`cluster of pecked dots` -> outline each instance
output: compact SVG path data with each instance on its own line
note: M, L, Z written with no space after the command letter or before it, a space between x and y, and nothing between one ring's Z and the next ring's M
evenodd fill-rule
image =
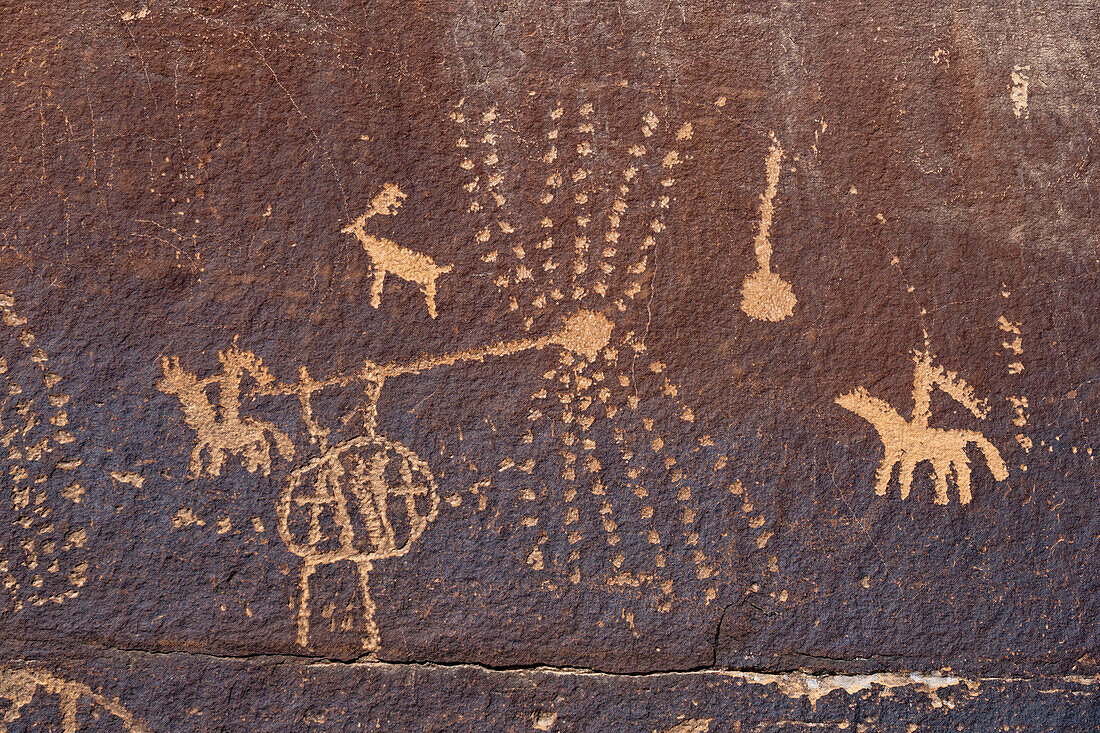
M457 128L458 135L455 144L461 153L460 168L463 172L463 188L469 194L466 213L473 216L479 223L474 234L475 246L483 250L482 261L489 263L499 263L511 253L522 260L522 249L516 250L514 242L515 229L508 216L509 202L504 187L506 175L501 155L501 119L495 105L480 113L466 111L464 99L450 115ZM507 288L513 279L506 272L497 276L494 281L498 288Z
M66 409L70 397L55 390L62 379L49 369L48 358L43 350L35 346L35 336L27 327L27 320L15 311L13 295L0 293L0 320L14 332L14 340L25 359L12 364L0 356L0 374L4 379L4 391L0 398L0 450L4 451L11 506L17 546L0 548L5 556L0 562L0 582L12 598L12 611L18 611L26 604L40 606L50 602L59 603L76 596L86 581L87 563L81 562L63 571L62 554L85 545L87 538L85 529L76 529L62 536L54 517L58 498L79 504L84 491L80 484L72 481L55 496L51 475L56 467L62 476L79 465L79 460L51 460L76 440L69 429L69 419ZM39 382L44 390L44 396L33 382Z

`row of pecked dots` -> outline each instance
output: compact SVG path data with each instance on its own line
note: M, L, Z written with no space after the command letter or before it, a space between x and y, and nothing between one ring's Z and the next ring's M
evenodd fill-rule
M604 233L604 240L597 265L599 272L592 290L602 297L607 297L609 291L607 279L615 270L615 259L619 252L620 227L628 210L627 197L631 190L629 185L638 173L638 168L629 166L622 171L623 181L619 184L610 209L606 215L607 221ZM619 311L625 310L625 305L619 300Z
M1008 375L1016 377L1025 370L1022 362L1023 346L1021 323L1014 322L1001 315L998 320L998 328L1003 337L1000 346L1010 362L1007 366ZM1029 405L1026 396L1018 395L1011 395L1007 399L1013 411L1012 423L1018 430L1014 437L1025 453L1030 453L1034 443L1025 430L1029 420ZM1007 299L1012 295L1006 287L1002 287L1002 296ZM1025 463L1019 467L1023 471L1028 470Z
M531 395L532 407L528 414L529 426L521 441L525 445L531 445L534 440L534 431L545 417L548 422L547 431L552 435L558 432L557 428L573 422L573 416L567 406L572 400L570 367L574 366L575 360L568 351L563 351L559 356L560 363L543 374L542 378L545 383L561 385L555 391L556 400L546 402L551 396L545 385ZM575 441L564 427L559 438L564 446L560 451L564 466L561 476L564 482L565 516L573 518L566 520L565 525L576 523L578 515L572 504L578 495L574 486L576 456L570 449ZM524 515L521 519L522 526L528 529L538 528L544 521L539 515L540 495L529 485L521 490L520 496L524 509ZM538 529L534 546L527 557L527 564L536 570L544 569L544 558L541 548L548 539L548 534L542 529ZM521 461L512 457L506 457L500 464L499 471L518 470L531 476L538 462L533 456ZM581 536L574 527L566 527L571 546L580 541Z
M521 260L523 255L522 249L515 246L513 237L515 229L509 218L508 200L502 188L505 178L500 148L501 135L499 125L500 119L495 105L481 115L484 131L481 140L487 151L483 161L486 167L487 183L494 214L491 221L478 231L476 238L479 243L486 244L495 238L496 247L482 259L487 262L495 261L502 256L506 257L513 256ZM493 280L499 289L507 288L511 283L510 273L506 269ZM518 309L517 299L511 298L510 309L514 311Z
M630 380L621 371L618 347L609 346L604 353L609 370L620 372L611 379L605 379L601 372L601 385L595 396L598 402L602 404L605 418L613 423L612 434L625 463L629 464L634 457L635 446L621 424L625 415L612 398L613 394L630 386ZM638 531L653 548L653 572L646 574L640 573L634 578L623 578L635 586L650 582L657 584L662 595L657 604L658 611L670 610L673 585L670 579L661 580L667 562L654 518L654 506L646 502L640 511L640 522ZM603 519L608 545L617 545L620 540L614 520L614 508L610 500L605 500L600 512ZM626 469L633 494L644 502L650 496L641 479L642 471L633 466ZM619 553L612 558L612 564L616 571L620 570L624 560L623 554ZM632 335L628 333L618 346L629 346L632 342ZM637 397L630 397L634 409L638 408Z
M645 170L645 159L651 151L643 141L652 136L660 121L651 109L643 117L641 128L643 140L632 145L626 151L629 163L621 172L621 179L610 210L607 214L607 224L604 234L604 242L598 265L600 273L597 282L593 287L594 291L605 297L608 292L607 279L615 270L616 257L628 254L629 242L620 243L621 234L620 229L624 217L628 210L627 197L631 191L631 185L636 186L641 182L639 165ZM639 274L645 270L644 260L631 263L630 273ZM615 301L619 311L625 311L627 306L620 297ZM633 298L640 290L633 292L633 288L628 288L623 294ZM646 235L645 242L655 243L651 235Z
M1010 362L1007 366L1007 373L1011 376L1015 377L1023 373L1024 367L1022 360L1024 352L1022 330L1022 322L1014 322L1002 315L998 319L998 326L1001 337L1000 347ZM1036 446L1026 430L1030 419L1028 398L1020 393L1006 398L1013 411L1012 423L1017 429L1014 438L1027 454ZM1054 443L1048 443L1044 440L1040 441L1039 448L1045 447L1048 452L1054 452L1055 443L1061 443L1061 435L1054 437ZM1094 460L1092 447L1086 446L1083 452L1090 460ZM1002 287L1002 296L1007 299L1012 294L1006 287ZM1079 446L1073 445L1069 447L1071 453L1078 454ZM1027 471L1027 464L1020 464L1021 471Z
M656 248L658 235L667 228L663 218L670 209L672 189L678 181L672 174L674 168L682 163L681 152L677 143L691 139L693 132L691 123L685 123L676 131L674 144L667 149L660 163L659 192L648 202L651 214L647 223L648 230L639 247L640 258L631 263L628 268L628 274L634 278L627 286L625 295L632 299L642 293L647 279L646 273L649 262L649 252ZM659 138L653 138L660 132L661 122L653 112L649 111L643 119L642 132L645 142L637 144L630 149L630 154L642 163L647 156L659 150ZM630 174L631 179L637 170L631 167L623 175Z
M530 279L544 278L545 285L537 291L530 304L538 309L546 308L552 300L559 303L565 296L556 285L557 273L560 263L554 258L555 236L555 215L561 203L558 199L562 192L563 179L559 168L561 155L559 147L561 140L560 121L565 109L559 104L549 114L548 129L545 134L545 150L540 160L546 166L544 183L537 199L543 214L540 224L541 233L535 237L540 240L533 246L537 254L531 258L530 269L517 273L517 280L521 274ZM529 328L533 319L528 318L524 323Z
M507 216L507 199L502 187L505 179L500 150L501 134L499 128L500 117L494 105L484 112L472 114L476 121L472 122L469 115L461 109L452 112L451 119L460 127L456 145L464 154L459 164L467 179L462 186L470 195L466 213L478 215L483 224L474 235L477 245L488 250L481 258L485 263L496 263L500 258L500 247L507 247L508 239L515 231ZM500 289L509 285L508 274L500 274L494 281Z
M571 300L578 301L583 300L589 291L577 281L588 272L589 266L588 260L590 245L588 234L588 226L591 222L591 200L596 195L595 180L592 161L595 128L592 122L593 105L586 103L579 110L580 121L577 126L578 140L576 147L578 165L570 175L575 191L573 198L574 210L574 219L576 226L573 245L573 257L571 277Z
M471 122L468 114L463 108L465 104L465 99L458 103L458 108L451 113L451 120L457 125L457 137L454 145L460 150L462 156L459 165L464 181L461 187L469 194L466 212L471 214L481 211L483 207L481 177L475 170L480 144L477 138L479 131L479 127L476 122Z
M560 419L562 431L560 437L564 466L561 477L565 483L563 495L566 510L563 519L563 527L571 549L567 561L569 580L575 584L580 582L580 563L583 538L580 530L578 497L578 484L587 484L591 493L598 496L606 493L599 479L600 465L593 453L596 445L590 432L596 415L589 412L593 401L588 393L595 382L587 358L563 353L559 369L557 398L561 405ZM614 531L613 525L604 521L605 531Z
M592 428L598 416L593 390L598 389L605 378L604 372L586 358L569 352L562 352L557 365L542 375L543 379L554 386L552 392L543 386L532 395L533 407L528 417L534 424L545 417L550 423L547 429L558 438L561 459L562 501L562 530L571 548L566 562L569 580L574 584L580 582L579 564L584 536L581 530L580 506L577 502L580 487L587 486L593 495L605 498L598 517L603 527L608 545L614 547L620 542L611 506L606 499L606 488L600 479L601 465L594 453L596 445ZM534 468L534 459L529 459L518 467L530 473ZM530 516L523 519L524 526L533 527L538 524L538 517ZM521 493L526 501L536 502L537 496L530 489ZM624 559L616 554L611 563L618 569ZM540 532L537 546L545 542L545 535ZM529 430L523 442L530 443L532 435Z
M682 530L686 544L693 549L692 554L697 579L706 580L715 573L704 552L698 548L699 536L694 527L697 517L697 505L693 500L691 488L684 480L684 472L677 464L677 459L666 451L663 456L664 469L671 472L670 481L676 492L676 500L680 506ZM664 374L666 367L661 361L649 361L648 366L649 371L663 380L662 396L671 400L676 404L679 418L683 422L694 423L694 412L679 399L680 386ZM661 453L666 441L661 435L655 435L650 444L655 452ZM647 432L652 432L653 420L643 419L643 426Z
M636 390L625 399L628 410L620 414L618 432L621 458L628 467L627 475L633 482L634 494L644 500L649 496L643 477L649 470L650 461L639 461L638 451L651 451L660 461L665 473L658 477L661 482L667 480L675 491L683 537L687 545L693 549L692 554L697 579L706 580L714 576L714 570L704 552L698 548L699 536L694 528L697 518L697 508L690 488L684 480L684 473L668 449L668 438L657 431L655 421L645 413ZM657 361L648 361L647 370L651 376L661 378L663 382L661 397L673 400L677 406L679 418L682 422L693 423L695 418L692 410L679 400L679 386L664 374L665 365ZM623 338L623 347L633 352L630 369L631 377L624 368L618 377L619 384L628 389L635 383L633 362L640 357L645 358L646 345L629 331ZM647 539L655 548L655 562L658 568L666 564L660 536L652 525L647 531ZM647 503L641 508L641 519L652 521L654 510L652 504ZM634 428L636 432L628 433L627 426ZM639 421L643 431L636 431ZM708 597L713 594L713 589L708 589Z
M538 200L544 209L541 227L547 231L536 246L542 253L541 264L531 265L548 274L548 284L532 298L532 306L542 309L552 302L559 302L568 297L558 279L558 270L561 265L554 257L554 248L560 235L553 230L564 222L556 219L558 212L569 211L577 227L573 243L573 260L569 272L569 284L573 301L581 300L587 291L576 282L588 270L587 255L589 244L587 228L591 220L590 203L594 194L591 158L594 152L594 125L592 121L593 107L591 103L586 103L578 109L579 121L576 128L576 143L569 154L561 152L569 147L562 133L560 121L565 109L560 105L550 112L550 128L546 134L548 148L542 158L547 167L545 180ZM575 169L567 174L574 192L570 200L564 190L563 164L566 159L577 161Z
M622 461L627 467L628 487L643 504L639 512L639 532L644 532L645 539L652 549L654 571L651 578L657 582L661 595L657 602L657 609L663 613L671 609L673 588L671 579L658 580L663 576L667 561L655 518L655 512L645 480L646 462L639 460L638 451L652 450L656 452L661 448L661 444L645 443L647 439L644 434L640 436L633 430L629 432L625 426L636 427L639 419L634 413L639 409L639 400L634 394L627 398L628 411L620 411L619 407L610 403L611 391L605 388L598 396L606 403L606 412L608 419L614 421L613 435ZM625 389L630 387L631 379L621 371L616 378L619 387ZM643 417L643 424L649 430L653 430L653 421ZM632 343L633 333L626 335L624 345L628 346Z

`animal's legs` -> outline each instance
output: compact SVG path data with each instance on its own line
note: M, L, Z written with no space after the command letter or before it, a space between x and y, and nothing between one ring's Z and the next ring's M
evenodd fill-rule
M221 470L225 462L227 455L226 449L220 447L216 447L210 443L208 453L208 461L207 470L210 475L216 476L220 476Z
M964 451L952 461L952 465L955 471L960 503L964 505L969 503L972 497L971 490L971 471L969 461Z
M998 482L1006 479L1008 475L1008 470L998 450L983 436L979 434L971 439L977 445L984 455L987 463L994 477Z
M371 299L370 303L372 307L377 308L381 305L382 295L386 271L380 264L375 263L374 268L374 278L371 289Z
M61 725L63 731L78 731L77 723L78 699L77 694L71 691L64 691L60 693L59 707L62 715Z
M885 496L887 492L889 483L895 466L899 461L903 455L903 451L896 449L888 448L878 469L876 476L875 494L879 496Z
M208 443L203 439L199 437L191 453L190 459L189 472L192 477L196 477L202 474L204 467L202 457L202 450L207 447Z
M436 305L435 300L437 279L437 275L425 281L424 289L427 307L430 317L434 319L437 317Z
M948 474L950 470L951 462L940 458L936 458L932 460L935 482L935 503L945 505L949 503L948 492Z
M899 475L900 495L902 500L907 499L910 493L916 466L918 462L917 458L910 453L906 452L901 459L900 464Z

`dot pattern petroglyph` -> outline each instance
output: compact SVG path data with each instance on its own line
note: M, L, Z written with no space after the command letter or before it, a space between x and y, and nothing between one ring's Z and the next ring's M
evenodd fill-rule
M1024 341L1020 323L1011 321L1002 314L997 321L998 333L1001 337L998 349L1007 359L1006 373L1018 381L1024 370L1023 360L1024 348ZM1014 439L1027 455L1033 448L1033 439L1028 435L1027 428L1029 423L1030 407L1027 396L1017 393L1006 398L1012 413L1012 424L1016 429ZM1011 294L1007 289L1003 289L1002 294L1007 300ZM1020 469L1026 471L1026 464L1021 464Z
M3 393L0 397L0 449L4 458L6 504L12 520L0 546L0 583L7 592L9 611L52 603L59 604L76 596L87 581L88 564L82 557L88 538L87 529L73 525L67 520L68 508L83 501L85 487L68 476L81 462L69 454L76 439L69 417L70 397L61 390L62 377L51 370L47 354L40 347L25 318L16 312L12 294L0 294L0 318L3 322L3 354L0 358Z
M554 565L569 582L653 589L657 609L670 610L673 591L667 549L674 542L686 547L698 580L709 584L716 573L695 528L699 514L697 499L678 457L684 441L678 426L690 426L696 417L666 365L649 355L646 340L652 315L653 280L660 241L667 228L678 174L694 131L690 123L672 126L653 111L645 112L622 140L605 131L600 101L582 100L570 105L562 100L543 113L535 216L530 231L508 232L528 245L506 249L496 245L496 230L481 238L484 262L498 264L507 253L525 264L499 279L510 311L517 311L527 329L540 314L580 306L607 312L613 326L607 346L591 356L565 351L531 393L527 432L513 454L501 461L497 469L531 478L520 491L521 525L529 531L529 546L522 556L530 568L549 571ZM561 484L560 494L534 482L536 475L554 475ZM672 492L674 514L656 508L667 505L649 492L658 490ZM566 549L550 558L548 538L559 532ZM605 558L603 570L592 570L591 557ZM460 118L465 122L480 116L469 110ZM624 531L641 540L641 547L625 538ZM707 599L715 597L713 587L706 587Z
M312 598L311 579L321 565L348 563L358 575L364 650L376 650L382 642L368 580L378 561L403 555L436 517L440 506L459 507L462 494L439 495L430 463L378 431L377 401L386 380L447 366L555 347L553 360L536 372L525 431L514 448L487 469L520 480L516 495L522 562L547 576L544 585L628 589L663 613L671 610L676 598L697 594L712 602L719 581L712 551L700 537L700 489L732 470L727 456L702 459L718 452L709 436L698 434L695 412L669 366L649 351L662 240L666 239L681 169L691 157L692 124L672 123L651 109L620 129L609 124L602 100L581 98L539 110L535 145L526 144L517 111L463 100L451 110L459 185L468 194L462 214L470 240L515 328L530 337L399 364L365 363L360 370L315 379L301 366L297 382L280 383L257 356L234 346L219 355L222 371L202 380L184 369L178 357L163 357L158 388L179 398L185 421L195 434L190 474L216 476L239 460L244 470L269 474L277 463L296 462L276 507L279 536L302 561L299 581L292 591L299 645L310 647L310 626L319 616L337 625L333 604ZM372 215L394 215L406 196L395 184L385 183L365 214L342 231L357 237L371 256L376 271L370 306L383 305L382 281L387 273L422 287L429 316L437 317L436 279L449 270L405 247L367 233L366 222ZM312 398L330 387L364 386L365 402L356 411L363 424L357 435L329 444L333 425L322 425L314 415ZM242 412L242 401L260 396L296 399L311 442L306 450L290 442L288 427ZM744 504L747 528L759 532L758 547L763 549L770 535L747 499L723 497ZM388 525L394 497L409 521L401 541ZM508 165L509 156L534 149L527 167ZM173 527L204 526L203 520L177 515ZM538 215L514 217L513 206L533 207ZM339 525L323 529L322 515ZM488 496L478 492L479 511ZM532 174L539 185L525 185Z

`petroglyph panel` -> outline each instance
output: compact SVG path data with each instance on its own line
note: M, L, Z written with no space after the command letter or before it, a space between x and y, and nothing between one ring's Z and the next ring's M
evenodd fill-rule
M8 661L0 675L0 730L354 730L640 730L682 733L810 727L843 730L1090 730L1098 650L1096 553L1100 279L1095 210L1100 55L1091 8L1044 3L926 7L741 3L299 2L93 4L16 2L0 24L0 158L7 203L0 211L0 636Z

